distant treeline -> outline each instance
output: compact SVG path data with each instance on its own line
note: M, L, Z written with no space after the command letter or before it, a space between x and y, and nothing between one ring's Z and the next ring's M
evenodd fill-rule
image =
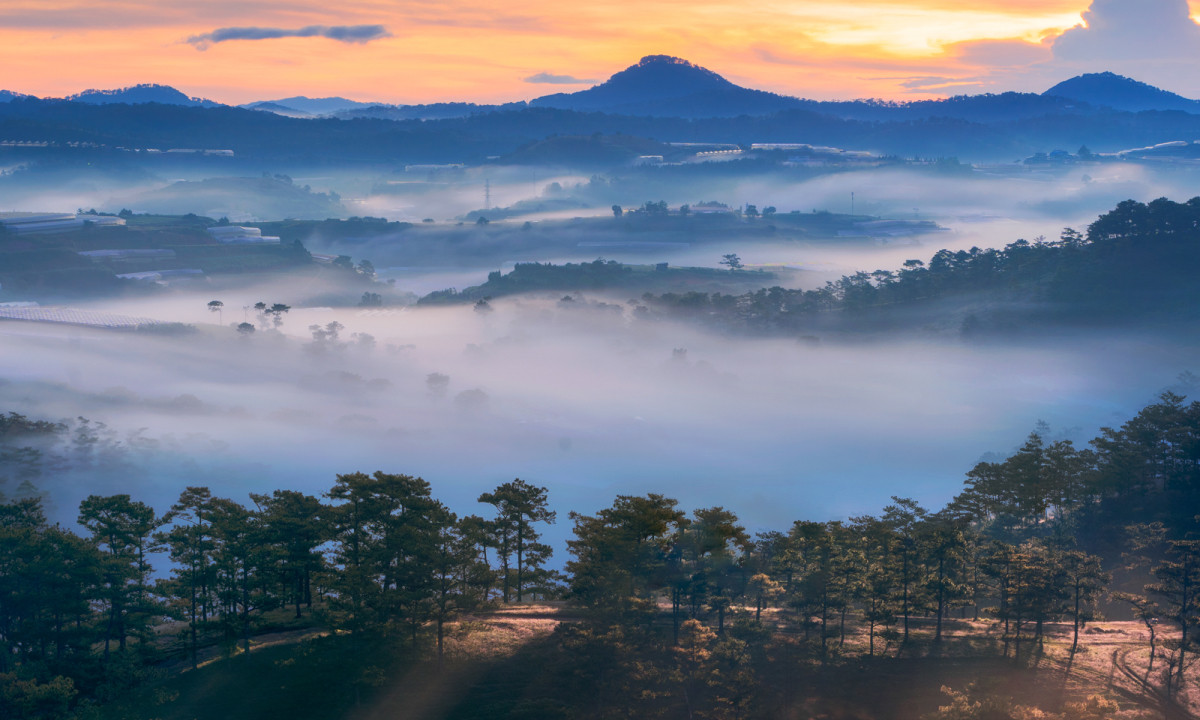
M740 295L696 293L649 295L642 297L648 309L665 317L693 319L724 329L782 332L810 329L816 321L828 321L829 313L841 313L840 321L868 319L884 311L912 309L939 298L985 296L992 300L1042 304L1019 318L1026 323L1067 319L1091 324L1153 310L1193 315L1200 291L1192 270L1200 264L1200 197L1180 204L1163 198L1145 204L1128 199L1100 217L1082 234L1068 227L1057 241L1020 239L1000 249L940 250L927 262L908 259L901 270L860 271L810 291L774 287ZM987 317L967 316L962 323L964 333L986 328Z
M451 162L483 162L553 135L626 134L668 142L783 143L806 142L850 148L866 148L900 156L961 157L1010 160L1048 149L1087 146L1101 150L1116 150L1200 136L1200 116L1179 112L1149 111L1137 113L1092 109L1078 103L1068 110L1060 100L1032 102L1043 111L1029 114L1030 99L1012 94L950 100L937 112L921 106L901 108L884 104L839 105L818 103L761 116L698 118L630 116L535 107L489 109L463 117L424 120L348 119L295 119L264 112L226 107L206 108L151 104L90 105L63 101L20 98L0 104L0 138L7 140L91 144L112 148L200 148L233 150L238 158L312 163Z
M251 495L252 507L212 495L206 487L188 487L165 514L126 495L89 496L78 509L83 535L47 522L36 496L0 505L0 715L15 718L66 718L137 691L173 656L194 667L207 647L234 653L258 633L287 626L289 616L337 630L325 647L360 648L342 661L362 664L388 638L416 658L426 650L440 660L448 621L507 602L563 596L585 613L583 622L562 625L538 664L516 668L514 686L503 691L463 688L468 717L503 717L531 696L556 709L549 717L673 716L682 704L714 717L773 717L795 697L768 678L793 676L797 667L822 667L839 657L899 657L948 641L942 627L954 617L992 618L1000 643L982 652L1024 661L1043 652L1047 622L1070 622L1073 655L1082 629L1105 599L1125 604L1149 631L1151 659L1144 675L1169 698L1183 686L1200 646L1200 542L1196 534L1200 499L1200 403L1167 393L1119 428L1105 428L1086 450L1033 433L1014 456L974 467L958 497L937 513L899 496L881 514L828 522L798 521L790 529L749 535L733 513L720 506L687 512L663 495L621 496L596 514L570 513L573 530L565 576L546 568L552 549L540 540L541 525L555 521L547 490L515 479L479 496L491 516L457 516L433 496L430 484L419 478L384 473L339 475L322 499L291 490ZM68 428L10 413L0 419L5 458ZM379 685L352 680L326 690L347 700ZM170 577L150 566L157 552L170 557ZM163 633L164 617L177 620L178 637ZM1113 570L1122 573L1121 592L1109 593ZM317 662L311 655L297 654L294 663Z
M435 291L421 298L419 305L436 305L479 300L519 293L552 290L577 290L619 287L633 275L634 267L617 262L598 259L589 263L567 263L559 266L539 263L517 263L509 273L505 274L500 271L489 272L486 284L468 288L460 292L455 289Z

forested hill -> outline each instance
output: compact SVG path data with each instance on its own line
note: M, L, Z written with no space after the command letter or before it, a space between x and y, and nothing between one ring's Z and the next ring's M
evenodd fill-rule
M693 293L644 296L645 305L661 317L697 320L725 330L786 333L819 329L853 329L857 327L903 327L906 312L926 323L932 314L940 314L943 326L949 317L965 334L1033 325L1076 324L1089 325L1196 318L1200 302L1200 283L1196 282L1195 269L1200 266L1200 197L1181 203L1162 198L1146 204L1130 200L1098 218L1083 234L1067 228L1058 240L1018 240L1000 249L940 250L927 262L909 259L900 270L861 271L814 290L793 290L775 287L741 295ZM950 317L963 308L976 308L962 317Z
M715 118L640 117L548 108L526 107L481 112L465 117L423 120L347 119L297 119L247 109L191 107L155 104L92 104L21 97L0 104L0 141L47 144L60 148L79 143L111 149L198 148L233 150L241 158L333 162L481 162L553 135L625 134L667 142L739 143L810 143L906 156L939 157L956 156L973 160L1012 160L1039 151L1086 146L1095 151L1111 151L1200 137L1200 116L1176 111L1143 112L1052 110L1030 117L1025 108L1048 101L985 95L980 99L946 101L945 115L913 116L913 110L865 104L859 117L837 117L838 108L820 104L781 111L770 115Z

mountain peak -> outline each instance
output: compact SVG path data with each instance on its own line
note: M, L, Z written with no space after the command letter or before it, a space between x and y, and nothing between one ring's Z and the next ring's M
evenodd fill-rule
M711 117L767 114L795 106L796 100L738 86L714 72L681 58L667 55L648 55L596 86L576 93L561 93L534 99L530 104L534 106L635 115L695 117Z
M651 95L658 99L684 96L699 92L738 87L717 73L678 57L663 55L649 55L640 59L636 64L616 73L605 82L592 90L610 87L618 92Z
M69 96L65 100L90 104L131 104L154 103L170 105L213 107L220 104L209 100L191 97L170 86L148 83L118 89L102 90L91 89Z
M1200 103L1173 93L1127 77L1106 71L1106 72L1083 74L1062 82L1045 91L1043 96L1057 96L1085 102L1096 107L1108 107L1118 110L1137 112L1148 110L1179 110L1194 113L1200 111Z
M659 64L676 65L680 65L692 68L696 68L700 67L682 58L666 55L647 55L642 58L636 63L636 67L642 67Z

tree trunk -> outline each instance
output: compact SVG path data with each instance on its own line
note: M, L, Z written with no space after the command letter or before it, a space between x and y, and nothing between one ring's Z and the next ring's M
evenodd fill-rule
M869 621L869 656L873 657L874 653L875 635L875 620L874 611L872 610L871 618Z
M1152 671L1156 653L1156 629L1154 625L1147 623L1150 636L1150 656L1144 680L1148 682L1149 677Z
M516 584L517 598L518 603L523 602L523 587L524 583L523 572L523 528L518 524L516 553L517 557L517 580Z
M934 641L940 643L942 639L943 623L943 618L945 607L945 583L944 556L939 556L938 563L938 601L937 608L936 629Z
M437 666L440 671L443 667L444 653L444 613L439 613L437 620Z
M909 560L907 547L903 555L903 564L902 568L903 574L903 642L907 644L909 637L909 577L908 566Z
M846 634L846 618L848 606L848 603L842 607L840 615L840 625L839 630L840 634L839 643L839 648L843 648Z
M1080 627L1080 621L1081 589L1078 583L1076 583L1075 590L1073 625L1073 641L1070 653L1072 657L1076 654L1077 650Z
M672 593L672 610L673 632L673 646L678 646L680 621L679 623L679 612L681 605L681 591L677 586Z
M242 586L243 648L244 652L248 655L250 651L250 623L249 586L248 570L243 564L242 579Z
M1189 639L1189 626L1192 620L1191 613L1191 606L1193 602L1190 583L1188 581L1192 570L1190 562L1185 562L1182 575L1181 612L1181 642L1179 652L1179 668L1178 673L1179 681L1178 686L1182 688L1184 680L1184 671L1186 666L1185 657Z

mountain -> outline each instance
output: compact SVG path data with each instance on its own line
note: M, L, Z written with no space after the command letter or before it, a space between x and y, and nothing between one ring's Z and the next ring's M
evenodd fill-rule
M604 83L579 92L548 95L529 101L530 106L634 116L704 118L771 115L783 111L801 109L845 119L873 122L899 122L933 118L950 118L991 123L1058 115L1089 115L1114 110L1134 113L1149 110L1169 110L1200 114L1200 102L1109 72L1083 75L1058 84L1041 94L1008 92L997 95L966 96L903 103L870 101L820 101L800 99L737 86L716 73L676 57L655 54L612 76Z
M1200 102L1155 87L1111 72L1104 72L1081 75L1058 84L1045 91L1042 96L1056 96L1081 101L1099 107L1107 107L1117 110L1132 112L1151 110L1174 110L1200 114Z
M310 116L330 115L345 111L370 107L375 104L356 101L341 97L311 98L304 96L295 96L287 98L250 103L239 107L251 109L265 109L277 112L269 106L278 106Z
M583 143L578 138L619 134L679 143L808 143L910 157L956 157L972 161L999 161L1085 145L1099 153L1200 138L1200 112L1135 112L1099 106L1114 103L1111 87L1133 88L1158 98L1175 96L1117 76L1099 76L1111 88L1100 100L1062 97L1079 83L1065 83L1043 94L1007 93L904 103L876 101L825 102L784 97L737 86L716 74L675 57L651 56L589 90L503 105L440 103L418 106L369 106L325 116L302 117L294 99L266 104L266 111L226 106L203 107L200 100L184 99L188 104L164 104L172 92L177 102L183 95L170 88L140 86L123 91L85 94L91 101L13 97L0 102L0 137L49 143L46 154L67 157L80 142L92 148L208 148L233 150L238 159L254 160L433 163L471 163L502 155L518 160L561 153L589 163L609 162L615 154L603 142ZM555 135L571 138L547 144L542 142Z
M559 93L538 98L530 102L530 106L625 115L697 118L702 117L734 117L742 115L766 115L800 106L799 100L733 84L716 73L679 58L661 55L643 57L637 64L615 74L602 84L574 93Z
M934 118L953 119L990 124L1050 116L1094 114L1097 109L1085 102L1058 96L1045 96L1032 93L1005 92L998 94L986 94L970 96L956 96L944 99L911 101L902 103L876 100L831 101L799 100L800 107L811 111L844 119L872 122L907 122Z
M172 87L154 84L140 84L132 87L110 90L89 90L64 98L70 101L96 105L119 104L134 104L157 103L161 104L197 107L217 107L222 104L206 99L190 97Z
M552 136L628 135L668 142L719 143L808 143L910 157L956 157L970 161L1009 161L1058 148L1088 147L1100 153L1200 137L1200 114L1070 111L1027 117L1010 116L990 121L954 118L944 113L930 117L910 117L903 106L862 106L880 116L868 120L844 119L827 112L797 109L757 116L694 118L621 115L532 107L472 112L466 116L425 120L290 118L267 112L230 107L207 108L157 104L92 104L18 97L0 104L0 139L27 139L51 143L46 157L80 157L70 144L84 143L105 148L214 148L234 150L237 159L248 161L375 163L479 163L493 156L505 156ZM1014 99L992 96L998 105L1011 105Z
M312 114L272 101L261 101L242 105L238 107L245 109L268 112L287 117L302 118L309 118L314 116Z
M468 117L475 114L521 110L529 106L524 102L517 102L500 105L480 105L472 103L450 102L419 105L376 105L336 112L332 117L343 119L366 118L398 121L417 120L438 120Z
M9 102L15 99L31 97L31 96L26 95L5 90L0 90L0 103L5 102Z

